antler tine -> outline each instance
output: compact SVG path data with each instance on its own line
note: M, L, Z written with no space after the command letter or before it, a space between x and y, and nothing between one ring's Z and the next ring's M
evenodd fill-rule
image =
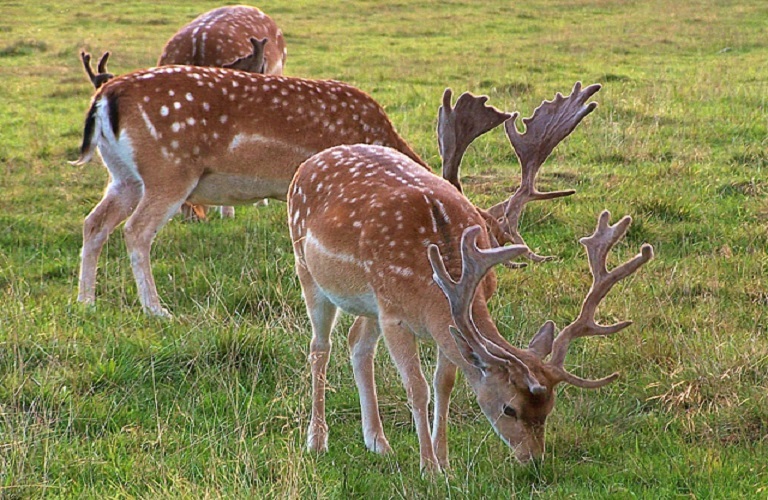
M106 71L106 67L107 61L110 55L109 51L105 52L102 56L98 64L98 74L94 73L91 64L91 55L85 51L81 51L81 58L85 70L91 82L96 89L100 88L103 84L114 76Z
M521 135L514 126L508 132L509 138L522 164L527 163L537 170L557 145L572 132L581 121L597 107L597 102L592 102L585 105L586 101L601 89L601 84L593 84L581 90L581 82L576 82L570 95L565 98L559 91L552 101L543 101L541 105L535 109L532 116L522 119L527 131Z
M110 51L106 51L101 57L97 67L99 74L108 72L106 67L107 61L110 55Z
M433 269L433 278L448 298L451 307L452 315L460 328L466 327L465 331L473 329L471 317L471 307L477 287L488 271L495 265L509 260L527 252L528 248L523 245L515 245L482 250L477 245L477 239L481 232L480 226L474 225L464 230L461 243L462 267L462 273L458 282L454 281L448 273L437 245L431 244L428 248L428 257Z
M580 243L586 248L593 281L592 285L583 303L579 316L569 325L563 329L553 342L552 353L548 364L556 369L564 381L583 388L593 388L600 387L616 379L617 373L603 379L595 380L583 379L569 373L562 367L571 341L579 337L611 335L629 326L632 322L625 321L610 325L601 325L596 322L595 315L598 305L617 282L633 273L653 257L653 247L648 244L642 245L640 254L610 271L607 270L606 263L607 256L612 247L624 236L631 222L631 217L626 216L614 225L609 225L610 213L606 210L600 214L595 232L591 235L580 239Z
M502 228L509 236L509 241L520 244L525 243L518 231L519 219L525 204L531 201L554 199L574 194L576 190L568 190L549 192L541 192L536 189L535 184L536 177L541 166L557 145L574 130L581 120L596 108L597 102L584 103L602 87L597 83L582 90L580 82L576 82L570 95L565 97L558 93L552 101L544 101L534 112L532 116L522 119L526 129L522 135L517 129L515 116L505 123L505 131L520 163L522 169L520 186L510 198L488 209L488 213L498 219ZM531 252L530 258L536 262L549 259Z
M456 102L455 108L451 106L452 92L450 88L446 88L443 95L442 104L438 111L438 121L437 130L439 150L443 162L442 171L442 177L452 183L461 193L462 189L459 178L459 169L464 153L468 147L475 139L509 119L511 115L486 104L488 96L475 96L467 92L463 93Z
M91 55L83 50L80 54L83 65L86 72L91 81L95 86L95 75L92 69L90 64L91 60Z

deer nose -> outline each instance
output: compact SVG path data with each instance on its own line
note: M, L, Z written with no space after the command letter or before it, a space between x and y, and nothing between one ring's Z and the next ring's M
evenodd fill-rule
M518 446L514 451L516 459L522 464L532 463L537 464L543 462L544 452L544 447L542 446L535 445L531 447Z

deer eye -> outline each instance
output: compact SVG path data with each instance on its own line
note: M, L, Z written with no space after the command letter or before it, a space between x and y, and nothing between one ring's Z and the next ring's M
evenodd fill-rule
M503 412L505 416L513 418L517 418L517 414L515 409L511 406L507 405L505 405L503 409Z

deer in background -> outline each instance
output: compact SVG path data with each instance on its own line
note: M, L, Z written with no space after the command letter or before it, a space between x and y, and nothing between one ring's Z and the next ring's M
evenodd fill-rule
M587 250L593 282L577 318L559 333L551 320L544 324L525 350L511 345L500 335L486 306L497 285L492 266L532 252L523 244L494 248L486 217L449 182L429 172L411 158L384 146L347 145L330 148L308 159L298 169L288 193L288 218L297 269L312 329L309 359L312 376L312 414L308 432L308 449L318 452L327 451L328 431L325 415L325 380L331 345L330 335L338 309L357 316L348 336L351 361L360 399L365 447L383 455L391 452L379 415L374 376L374 359L377 343L382 336L405 386L419 440L421 469L433 472L448 466L447 429L449 401L458 368L463 372L491 426L522 462L543 456L545 420L555 405L554 387L563 381L583 388L598 388L614 380L617 374L598 380L582 379L563 368L570 343L576 338L616 333L629 325L630 321L604 327L594 320L598 305L615 283L634 272L654 255L651 245L644 245L640 254L609 272L605 263L610 248L623 237L631 221L627 216L611 227L608 212L601 213L594 234L580 240ZM583 104L600 86L589 87L582 92L578 83L570 97L543 103L526 122L527 130L521 138L515 127L516 113L507 122L507 133L523 167L522 190L533 194L535 173L553 148L596 106ZM434 417L430 434L428 412L429 388L420 366L417 340L435 341L438 350L434 381ZM478 127L455 127L456 123L473 122L472 113L446 127L439 127L442 154L450 149L462 152L451 160L458 166L463 149L454 145L469 144ZM521 196L506 201L509 206L520 202Z
M166 43L158 62L158 66L171 65L186 65L220 67L258 73L281 75L285 65L287 50L283 34L273 19L257 8L243 5L218 8L202 14L180 29ZM185 203L182 207L182 212L186 220L198 220L206 218L206 206ZM221 206L220 211L221 217L234 217L234 206Z
M249 204L264 198L285 199L289 184L300 163L314 154L334 145L364 143L393 147L428 171L428 167L399 135L379 104L369 95L349 85L335 81L319 81L205 67L167 66L129 73L109 80L95 92L86 117L80 155L73 165L89 162L97 148L111 176L103 198L84 221L78 300L89 305L94 302L98 258L104 244L115 227L128 218L123 231L142 306L149 314L169 316L159 299L150 264L150 248L155 235L184 202L208 205Z
M255 7L239 5L218 8L202 14L180 29L166 42L157 66L178 64L183 65L223 67L258 73L282 75L288 53L282 31L270 17ZM260 52L262 57L256 57Z
M256 8L245 6L221 7L203 14L182 28L167 42L158 61L158 66L177 65L211 66L257 73L281 75L287 55L284 38L281 31L271 18ZM85 70L91 82L96 89L115 76L105 68L111 52L103 52L95 72L91 66L91 54L81 50L81 59Z

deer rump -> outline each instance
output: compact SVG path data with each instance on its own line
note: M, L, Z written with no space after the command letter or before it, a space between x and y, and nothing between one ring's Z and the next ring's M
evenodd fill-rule
M332 146L358 143L381 144L396 148L420 163L424 164L397 133L381 107L367 94L344 83L255 74L217 68L173 66L135 72L111 80L96 92L86 118L80 156L73 164L80 165L89 161L97 147L115 183L136 180L145 185L189 184L188 201L206 204L246 204L267 197L285 200L288 186L298 165L313 154Z

